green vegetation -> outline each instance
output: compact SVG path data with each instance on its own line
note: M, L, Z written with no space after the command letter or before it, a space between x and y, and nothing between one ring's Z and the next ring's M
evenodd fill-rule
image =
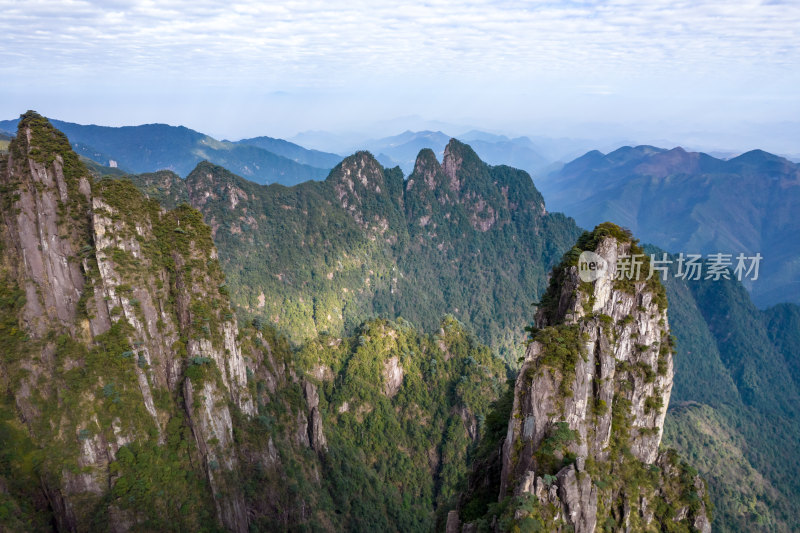
M209 489L205 476L192 464L196 457L191 432L181 415L178 414L167 423L165 445L159 445L152 440L134 442L119 449L115 460L108 467L115 480L113 487L100 506L92 524L104 530L110 524L106 506L113 504L124 510L131 510L138 518L137 528L144 531L217 531Z
M29 336L20 325L18 317L25 302L24 294L15 283L8 279L8 274L4 269L0 271L0 353L4 354L3 363L8 364L15 363L18 357L24 353L24 346ZM2 252L2 245L0 245L0 252Z
M0 266L0 386L3 391L0 424L0 530L50 530L49 519L74 520L84 528L101 531L123 520L143 530L217 530L214 506L194 434L184 416L181 382L169 386L165 375L156 373L165 366L152 355L168 348L152 330L140 327L157 304L160 313L159 327L181 328L181 333L207 337L221 349L222 323L232 319L220 266L212 257L214 250L210 229L203 223L201 214L186 205L165 213L155 200L147 200L128 180L93 180L64 137L41 117L30 111L22 117L20 127L31 131L12 143L16 163L0 177L3 211L17 200L19 187L33 183L37 195L53 192L30 176L25 155L57 176L62 170L68 197L56 206L62 239L68 239L74 254L65 259L82 264L83 288L73 316L54 320L31 332L21 319L26 300L16 281L21 278L41 296L44 286L16 264L18 251L8 225L0 228L0 244L4 259ZM88 321L98 318L98 300L93 294L115 279L117 299L103 298L112 316L101 332L92 332ZM74 507L68 518L59 507L51 508L44 491L61 491ZM93 230L104 224L112 244L98 250ZM107 205L94 211L95 221L90 220L88 191ZM97 268L102 260L115 274L101 281Z
M114 168L103 165L83 156L79 156L81 161L86 167L89 172L97 179L109 176L116 177L123 177L127 175L126 172L118 168Z
M44 497L39 488L38 469L43 455L27 434L26 429L18 422L12 399L4 395L0 400L0 531L48 531L52 517Z
M554 273L543 307L546 323L555 324L539 329L531 326L531 349L516 384L516 410L510 415L517 428L508 433L515 440L502 443L503 434L494 434L491 444L496 450L502 446L508 493L501 493L499 476L490 474L500 469L500 455L496 452L477 462L460 509L463 522L472 522L479 531L551 531L570 528L560 506L572 498L587 498L586 489L578 489L578 494L565 496L571 475L579 484L588 477L596 494L598 531L615 531L625 526L635 531L691 531L698 513L711 512L711 503L703 479L673 452L661 452L653 465L642 460L634 439L655 434L659 428L640 428L632 413L635 387L654 383L659 369L667 363L672 346L664 321L660 321L658 361L664 361L657 370L637 357L646 352L654 355L649 345L633 342L628 356L617 354L614 371L602 379L599 365L589 389L593 402L586 415L586 427L580 420L582 398L577 399L574 411L565 412L565 402L575 393L577 366L586 356L587 331L600 329L597 347L615 343L618 327L625 327L635 320L633 313L616 325L610 316L591 314L578 318L555 307L567 288L574 287L576 272L567 270L575 265L581 250L596 250L606 236L616 240L615 246L636 245L628 233L611 224L605 224L581 237L577 246L567 253ZM643 410L647 414L664 409L663 399L657 390L643 400ZM608 445L594 451L605 438L595 435L603 426L597 417L610 414L610 429ZM639 286L620 287L623 291L641 289L664 296L665 289L648 285L642 278ZM519 497L519 488L528 475L535 475L535 488ZM611 379L613 397L609 404L600 399ZM527 425L533 421L539 426L533 432ZM585 444L589 453L578 456ZM498 503L490 497L498 495L503 499ZM507 406L498 407L508 416ZM577 286L579 291L593 288ZM547 424L541 427L543 415Z
M323 341L308 344L299 355L306 365L330 365L337 377L332 381L320 383L326 430L330 448L325 465L326 488L331 496L336 514L342 516L341 530L398 529L404 531L429 531L457 504L459 492L465 487L467 469L478 435L483 434L490 403L504 390L506 368L451 316L442 322L439 335L421 335L406 322L369 321L359 328L358 334L333 347ZM393 396L386 393L385 364L395 357L403 372L402 385Z
M88 199L80 190L80 181L88 176L85 166L71 149L68 140L64 134L55 128L43 117L31 110L20 116L20 128L30 132L30 138L18 135L10 145L10 150L14 153L15 169L10 173L8 186L14 188L17 184L12 176L30 173L30 169L25 167L25 163L28 159L45 167L56 175L63 172L63 181L66 186L67 201L58 203L57 207L59 228L75 242L82 245L88 243L89 237L85 222L88 211Z
M564 467L575 462L575 455L568 450L568 446L579 439L578 433L570 429L567 422L561 421L551 427L534 455L538 469L543 475L553 477L560 470ZM545 480L550 479L545 476Z
M572 397L571 384L575 375L577 358L585 358L585 341L577 325L560 325L545 328L534 332L531 341L540 343L542 351L534 364L528 367L526 377L530 380L544 369L558 372L560 398Z
M779 306L765 312L757 311L740 283L720 281L684 281L676 278L673 264L665 284L670 303L669 312L670 327L675 336L675 381L665 426L664 443L677 449L708 481L710 494L716 509L714 526L723 530L748 531L754 528L765 531L793 529L798 524L792 506L800 491L796 483L800 468L794 458L800 438L794 420L797 407L793 351L785 348L796 330L790 317L796 306ZM645 252L660 255L664 251L646 246ZM717 426L721 430L716 437L708 434Z
M133 182L135 186L149 198L156 200L161 206L167 209L174 209L183 204L189 204L190 200L184 183L178 175L171 171L165 170L151 173L127 175L125 177Z
M580 237L572 219L543 212L543 201L525 172L484 165L466 145L451 144L461 163L454 179L444 173L432 153L421 153L419 170L405 181L398 169L381 169L366 152L347 159L323 182L263 188L204 162L184 181L170 172L94 181L63 135L34 113L26 113L22 124L32 130L31 143L11 142L15 168L0 154L0 204L4 223L12 210L26 172L25 155L49 169L63 169L69 199L59 208L60 228L83 268L85 286L72 324L50 324L48 331L32 337L20 317L26 300L18 284L17 258L5 224L0 229L0 387L11 394L0 401L0 530L50 530L52 513L40 486L62 487L67 479L100 479L102 491L76 499L77 519L102 530L111 520L130 519L138 529L214 530L216 513L201 453L184 410L183 379L219 381L219 370L208 356L188 357L189 342L207 340L221 350L222 328L234 321L231 301L243 324L237 339L245 355L248 389L257 402L257 415L249 419L222 399L217 406L231 409L238 469L226 486L241 486L255 530L428 530L439 526L465 490L462 519L498 518L502 530L549 528L552 516L533 499L497 501L499 480L498 449L506 433L513 396L506 382L509 371L494 354L516 366L533 300L543 294L541 307L553 306L545 272L564 254L562 270L607 235L638 246L620 227L605 223ZM796 305L757 311L739 283L685 283L669 276L670 325L678 340L661 343L660 350L675 350L676 379L664 437L706 477L721 530L793 530L798 524L793 505L800 493L797 456L798 324ZM660 523L670 524L677 506L698 506L693 470L671 455L672 478L632 461L626 444L631 425L623 400L594 404L594 414L612 412L614 462L586 465L602 494L617 494L625 481L630 503L662 486L669 503L653 510ZM545 349L540 371L572 376L583 344L574 328L560 326L531 332ZM120 278L107 332L91 336L87 320L97 319L98 260L109 261ZM548 479L572 460L567 450L575 435L555 423L538 453ZM304 381L316 385L328 452L317 452L302 443L309 415ZM108 206L92 213L110 221L112 245L99 249L92 238L89 205L79 187L83 178ZM83 449L115 450L108 470L79 462ZM394 358L404 374L399 388L387 390L385 365ZM628 367L646 382L667 371L661 359L657 368ZM144 407L140 375L151 389L156 416ZM175 383L165 361L152 357L158 346L179 374ZM125 314L148 324L146 333L132 331ZM600 511L619 524L619 501ZM226 475L215 458L207 464L220 480ZM598 316L599 327L614 329L610 317ZM214 260L216 241L223 264ZM649 409L663 408L654 397Z
M537 182L548 201L549 208L574 216L579 226L590 227L609 219L629 227L640 239L676 253L731 254L734 269L738 253L753 255L759 251L763 257L758 281L749 284L753 300L759 308L781 302L800 303L800 264L795 260L800 254L800 220L786 213L795 213L800 202L800 185L795 178L798 171L797 163L761 150L754 150L726 160L701 153L686 152L680 147L668 150L647 146L625 146L605 155L592 151L568 164L547 178Z
M390 228L378 238L330 199L336 198L330 188L340 179L335 172L326 183L311 183L292 188L255 186L219 169L202 168L213 175L215 184L232 184L248 195L232 211L226 196L212 197L199 208L216 229L215 237L229 281L232 298L243 315L273 323L297 344L320 333L354 332L364 318L377 315L394 316L401 314L427 329L447 310L474 328L504 359L515 362L520 353L516 328L530 320L530 302L543 292L541 306L548 306L548 297L543 289L546 269L577 238L576 230L557 214L524 220L516 213L517 221L503 226L503 233L474 231L468 212L461 211L460 224L450 227L458 207L447 203L447 181L435 187L427 201L418 176L413 185L388 178L384 169L385 188L398 200L355 211L364 220L377 219L406 220L407 232ZM670 324L676 339L674 402L694 400L714 406L741 402L738 382L724 362L717 344L727 328L711 331L698 305L699 296L688 283L674 278L673 271L664 284L670 301ZM737 409L726 411L728 425L748 427L748 454L768 470L770 461L789 460L783 452L796 449L788 436L777 445L756 429L763 424L784 433L791 432L792 422L773 422L751 412ZM582 237L567 259L575 262L581 250L594 248L604 234L638 245L618 226L604 224ZM523 252L518 234L509 233L511 224L521 228L539 227L540 242L532 247L547 258L541 267L524 266L531 252ZM719 510L719 523L726 523L726 507L719 505L724 492L712 475L710 491ZM708 306L741 308L747 299L726 303L716 295L709 295ZM478 176L486 175L473 165L472 181L484 183ZM264 212L243 225L244 207L248 214ZM509 198L528 188L509 186ZM791 501L794 489L786 489L782 501ZM402 196L403 211L398 215L391 205L399 205ZM431 218L422 227L418 218L430 214ZM645 254L661 252L644 246ZM640 271L646 276L650 270L645 264ZM194 190L211 190L208 183ZM512 246L502 244L508 234ZM550 283L558 283L557 269ZM377 196L362 190L366 199ZM748 328L745 322L730 328ZM262 291L265 305L260 307Z
M793 304L780 304L763 311L763 318L768 334L774 345L783 357L796 387L800 388L800 339L800 306Z
M714 338L720 361L725 368L724 375L734 383L736 396L732 403L724 403L720 397L710 397L707 403L716 410L714 417L721 420L747 442L743 449L744 457L777 492L764 499L756 509L767 507L772 515L765 521L777 524L774 528L795 528L798 522L792 503L800 492L800 464L796 461L797 445L800 440L800 429L794 421L800 414L800 399L797 386L793 379L791 357L787 358L780 350L780 340L771 338L763 314L753 306L744 288L736 282L722 281L689 283L697 306ZM731 512L727 516L721 514L720 519L732 524L742 524L746 521L731 503L724 500L730 484L746 483L746 479L740 478L722 480L711 474L712 493L719 508ZM684 431L686 438L683 445L697 448L706 438L691 424ZM707 458L698 462L699 467L713 464L716 451L710 451ZM710 390L719 390L724 381Z
M514 380L509 380L506 390L491 406L486 418L485 429L474 456L472 471L464 495L460 513L463 521L468 522L473 522L484 516L493 516L499 513L497 506L501 470L499 450L506 435L513 405L514 393Z
M431 191L421 175L412 175L405 182L399 169L382 169L368 152L355 154L334 169L325 182L309 182L289 188L278 185L260 186L236 176L222 168L204 162L189 175L185 183L166 174L135 177L136 186L169 207L188 197L212 227L233 300L243 322L258 318L273 324L297 346L322 334L351 335L364 320L377 316L406 318L426 331L434 330L443 314L451 313L469 326L513 367L521 352L520 344L532 301L545 289L547 271L580 233L570 220L558 214L543 214L543 200L526 173L502 166L491 167L481 162L468 146L453 141L453 153L462 159L459 181L462 190L454 192L433 154L421 153L422 171L436 175Z
M184 204L165 212L155 199L145 198L128 179L90 180L93 197L104 204L94 210L94 228L104 227L104 243L80 242L75 248L85 264L86 293L81 299L75 322L99 316L92 290L100 289L99 264L114 268L115 298L105 297L112 318L107 332L91 335L71 335L69 327L54 323L43 339L29 340L18 324L24 297L9 280L1 293L5 378L16 380L8 388L18 390L27 373L19 365L46 347L52 347L52 364L40 378L31 400L38 415L27 422L35 438L31 448L45 451L29 478L57 488L78 476L101 489L80 491L70 496L80 503L76 520L101 531L114 521L128 520L139 530L215 530L216 514L200 451L183 408L183 385L167 386L163 364L152 357L162 347L177 360L181 380L221 382L211 357L187 355L188 343L207 339L220 350L222 325L234 319L228 304L229 286L215 257L211 229L203 223L201 213ZM235 454L244 466L230 474L222 470L222 459L209 459L207 465L217 479L227 476L243 490L249 506L258 511L253 528L271 530L277 525L373 531L377 528L429 531L456 505L478 437L483 433L489 406L503 391L508 369L452 315L440 321L435 335L423 334L405 320L355 323L352 337L319 336L296 349L256 315L253 329L241 329L238 340L247 355L248 388L257 399L258 414L250 420L233 409ZM316 384L328 449L318 455L302 443L309 415L303 379ZM10 491L7 517L29 522L32 495ZM389 387L386 365L395 361L403 379ZM107 469L85 458L112 449ZM152 391L155 414L149 411L143 398L142 378ZM153 308L160 313L155 329L134 327L152 319ZM322 381L314 377L320 364L329 369ZM313 312L328 312L324 302L316 300ZM212 437L207 444L216 447L220 440ZM352 280L363 279L360 267ZM68 150L62 138L57 150ZM57 160L43 152L45 162ZM352 221L340 211L341 221ZM264 455L276 457L265 464Z
M787 529L787 524L781 516L782 508L778 491L753 465L748 458L752 453L744 436L731 422L742 416L732 412L725 408L715 409L709 406L695 403L675 405L670 411L665 424L664 441L675 447L707 479L715 508L714 528L723 531L770 531Z

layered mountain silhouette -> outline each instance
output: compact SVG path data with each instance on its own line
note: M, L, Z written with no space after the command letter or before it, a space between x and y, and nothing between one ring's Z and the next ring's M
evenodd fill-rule
M264 136L257 137L239 140L236 144L258 147L301 164L308 165L312 167L319 168L328 169L332 168L342 160L341 156L331 153L315 150L309 150L297 144L281 139Z
M187 198L204 213L218 241L237 303L243 311L269 320L297 343L323 332L340 335L366 316L401 316L425 328L434 327L445 312L470 323L513 363L520 354L518 339L527 320L533 296L546 285L546 272L580 232L573 222L559 214L549 214L527 173L504 166L492 167L482 162L470 147L453 139L447 144L441 164L431 150L420 151L413 173L405 181L399 169L384 169L369 152L358 152L335 167L324 182L308 182L295 187L259 186L210 163L201 163L183 182L176 175L152 174L132 178L142 189L172 206ZM484 276L505 264L501 276Z
M160 170L171 170L184 177L201 161L208 160L226 166L239 174L259 183L282 183L288 185L314 179L323 179L329 171L341 158L333 154L307 150L290 142L267 138L250 139L236 143L217 140L207 135L181 126L177 127L164 124L150 124L138 126L112 127L85 125L53 120L53 124L67 135L74 150L81 155L102 165L118 167L132 173L152 172ZM0 121L0 129L16 130L17 120Z
M508 165L533 173L546 168L570 149L565 146L552 147L556 150L550 150L546 147L541 148L527 137L510 138L502 135L497 135L475 130L456 136L458 140L469 144L474 151L486 162L493 165ZM418 153L424 149L431 149L439 159L443 157L444 149L452 137L440 131L406 131L398 135L365 141L356 145L360 149L365 149L376 155L376 159L383 165L387 167L399 166L407 175L413 171ZM551 139L542 139L543 143L552 143ZM545 150L544 156L540 150Z
M590 152L566 165L539 183L551 207L573 216L580 225L590 227L605 220L613 220L632 230L644 240L672 252L696 253L763 254L759 280L747 285L757 305L764 306L782 302L800 302L800 240L796 239L800 231L800 165L760 150L754 150L728 160L721 160L702 153L688 152L680 148L668 150L647 146L621 148L611 153Z

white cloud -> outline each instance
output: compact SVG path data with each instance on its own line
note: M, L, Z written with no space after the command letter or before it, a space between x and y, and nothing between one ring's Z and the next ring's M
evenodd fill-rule
M580 109L591 110L596 97L652 92L655 96L680 98L703 97L691 106L702 107L720 96L749 98L766 93L762 100L791 101L798 110L796 87L800 79L800 2L650 0L496 1L440 1L399 5L371 0L262 2L234 0L226 3L206 0L182 1L0 0L0 77L6 86L0 95L15 106L32 83L45 95L44 83L74 91L99 91L157 93L155 88L249 93L321 89L359 93L394 87L391 96L406 105L396 114L417 113L416 103L447 112L482 101L476 114L509 113L531 94L569 107L569 97L587 96ZM626 108L618 101L615 113Z
M766 4L758 2L696 2L615 0L608 2L432 2L427 4L395 6L385 3L354 1L338 6L331 2L240 2L120 1L110 2L33 0L22 2L0 1L0 73L21 75L35 67L53 70L83 68L105 73L142 70L152 74L205 78L217 69L262 78L265 70L309 82L368 71L381 75L402 75L410 71L443 74L468 71L512 71L529 67L543 72L596 71L613 68L636 73L639 69L708 68L727 60L737 62L738 68L798 65L799 4Z

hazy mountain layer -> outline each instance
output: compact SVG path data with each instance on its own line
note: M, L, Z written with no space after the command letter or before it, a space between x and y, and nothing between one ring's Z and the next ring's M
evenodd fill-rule
M296 162L317 168L330 169L340 162L343 158L336 154L324 152L316 150L310 150L291 142L281 139L263 136L236 141L236 144L248 145L258 147Z
M675 253L721 253L753 255L760 252L763 257L758 281L746 284L758 306L765 306L783 302L800 303L800 241L797 237L800 232L800 166L777 156L756 149L726 161L701 153L687 152L680 148L667 150L646 146L624 147L605 155L595 150L580 157L539 183L551 207L573 216L580 225L591 227L605 220L612 220L631 229L644 240Z
M532 174L545 168L557 159L557 157L548 158L541 155L532 141L526 137L510 138L477 131L471 131L457 137L460 141L468 143L481 159L492 165L507 165L524 170ZM439 131L407 131L398 135L359 143L359 148L366 149L375 154L377 160L387 167L400 166L404 173L409 174L413 171L418 153L424 149L431 149L440 159L451 137Z
M295 145L294 157L284 157L256 146L219 141L211 137L187 128L156 124L120 127L109 127L76 124L54 120L53 124L67 135L73 147L78 153L103 165L109 165L111 160L121 168L129 172L140 173L169 169L184 177L200 162L207 160L226 166L239 174L259 183L283 183L289 185L313 179L323 179L332 165L321 168L296 162L303 155L316 159L317 152L307 151ZM16 129L17 120L0 121L0 128Z

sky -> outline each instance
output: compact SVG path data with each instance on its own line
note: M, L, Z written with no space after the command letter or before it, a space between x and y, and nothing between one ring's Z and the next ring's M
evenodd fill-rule
M0 119L12 118L31 108L51 117L84 124L123 125L157 122L188 126L220 138L236 139L260 134L287 138L308 129L381 136L441 124L452 130L475 128L512 135L563 136L680 144L711 149L763 148L780 153L800 153L800 1L613 0L424 2L419 4L353 0L347 2L175 1L0 0Z

